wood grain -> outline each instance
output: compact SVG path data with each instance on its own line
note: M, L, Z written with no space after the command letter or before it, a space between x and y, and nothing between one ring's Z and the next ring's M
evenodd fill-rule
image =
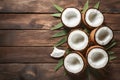
M26 30L30 29L29 30L33 29L31 30L35 29L33 30L40 29L44 29L42 30L47 29L49 29L55 25L56 24L60 22L60 19L56 18L54 18L50 15L52 14L0 14L0 29L10 29L8 30L12 29L10 30L14 29L21 30L27 29ZM117 26L120 25L119 21L120 15L120 14L115 14L117 15L111 14L104 14L105 18L105 24L112 28L114 30L120 30L120 27Z
M68 76L64 76L64 71L62 67L59 71L55 72L54 71L54 66L57 64L0 64L0 76L1 80L15 80L13 79L18 80L22 80L21 77L22 74L23 76L23 73L20 73L27 69L31 67L32 70L36 70L37 78L36 80L75 80L73 79ZM118 79L120 78L115 76L119 76L120 69L119 68L120 64L116 64L112 63L108 66L110 66L110 71L108 72L111 72L107 75L106 73L106 76L108 76L107 80L116 80L120 80ZM98 79L93 79L91 76L91 80L96 80ZM85 80L86 80L86 77L82 78ZM102 80L106 80L106 79L103 78ZM77 80L79 79L74 79Z
M0 26L1 24L0 29L49 29L56 24L60 22L60 19L56 19L51 16L51 14L0 14L0 18L1 16L0 21Z
M2 63L13 62L17 63L16 62L20 63L21 61L21 63L24 62L29 63L34 62L38 62L36 63L41 62L47 62L45 63L49 62L49 63L53 62L57 62L57 60L50 57L50 55L53 49L53 47L0 47L0 62Z
M46 30L0 30L0 39L1 37L0 42L0 46L53 46L56 42L60 40L60 38L52 38L51 36L56 33L56 31L52 32L54 31ZM120 40L119 35L120 31L114 31L115 39L118 43L118 47L120 43L119 42Z
M56 42L58 41L57 37L56 39L51 37L55 32L51 32L50 30L1 30L0 33L0 39L1 37L0 42L0 46L51 46Z
M50 57L50 55L53 49L53 47L0 47L0 63L33 63L31 62L38 63L44 63L42 62L47 63L54 63L59 61L56 59L52 59L54 58ZM113 61L113 63L120 63L120 56L119 52L120 48L115 48L110 51L113 51L116 53L114 55L118 56L116 60ZM62 47L62 48L59 49L66 49Z
M7 0L0 0L0 12L4 12L3 13L7 12L11 13L9 12L16 13L49 13L58 12L54 9L53 4L53 3L57 4L65 8L68 7L76 7L80 9L84 6L82 5L85 4L86 0L68 0L70 1L66 0L43 0L45 1L41 0L16 0L18 1L14 0L9 1ZM109 0L107 1L101 0L101 4L100 9L102 12L109 13L120 13L120 8L119 10L120 6L119 5L120 1L118 0L113 0L115 1ZM90 6L94 6L99 0L90 0Z
M70 76L64 76L64 71L63 67L57 72L54 71L54 67L55 67L58 61L58 59L54 59L50 57L50 53L51 53L53 49L53 45L61 38L51 38L52 35L58 31L51 31L50 28L56 24L60 22L60 19L52 17L51 14L57 12L57 10L53 7L53 3L57 4L63 7L63 8L70 7L76 7L80 9L81 10L86 0L9 0L11 1L5 0L0 0L0 80L79 80ZM100 9L102 13L103 11L105 18L105 24L112 28L114 32L115 38L117 42L117 44L114 48L110 49L110 50L115 52L115 56L118 58L114 60L109 63L110 69L109 67L107 71L109 72L105 79L104 78L101 80L120 80L120 75L119 77L120 71L120 56L119 52L120 48L120 36L119 38L120 30L120 26L119 28L120 22L120 0L110 0L104 1L106 0L100 0ZM99 0L89 0L90 2L90 7L95 5ZM91 76L90 77L91 80L99 80L94 78L96 77ZM78 79L85 80L86 80L86 76L83 77ZM62 47L58 47L61 49L65 49L64 44Z
M19 80L23 80L21 76L23 73L20 72L23 72L25 68L27 68L31 67L37 70L37 73L36 71L38 78L37 80L57 80L55 79L60 80L64 80L65 78L63 72L64 74L63 69L61 71L55 72L54 71L54 66L57 64L0 64L0 76L1 80L13 80L14 79Z

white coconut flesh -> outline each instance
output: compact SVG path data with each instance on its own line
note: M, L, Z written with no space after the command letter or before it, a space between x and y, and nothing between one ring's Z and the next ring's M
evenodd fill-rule
M88 37L86 33L80 30L75 30L71 32L68 37L68 45L74 50L82 50L86 48L88 44Z
M88 58L87 56L88 63L90 64L90 66L96 69L98 69L102 68L106 66L108 62L108 56L106 51L100 48L96 48L92 49L88 54Z
M83 70L84 66L84 62L81 56L76 53L71 53L65 57L64 62L64 66L67 71L75 74L81 72Z
M104 20L104 16L103 15L99 10L95 9L91 9L87 10L87 11L85 15L85 19L88 25L92 27L98 27L102 24Z
M79 10L75 8L67 8L63 11L62 16L61 18L64 25L71 28L76 27L78 24L79 26L79 24L81 21L81 14Z
M95 35L95 39L98 44L101 45L105 45L109 43L113 37L113 33L111 29L106 26L102 26L104 27L99 28L96 33Z
M59 49L55 47L54 48L54 49L52 53L50 55L51 57L56 58L60 58L60 57L64 56L65 52L65 50Z

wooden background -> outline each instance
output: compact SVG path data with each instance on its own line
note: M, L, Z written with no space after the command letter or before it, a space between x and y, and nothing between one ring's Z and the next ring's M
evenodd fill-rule
M62 67L58 72L54 72L54 68L59 60L52 59L49 54L52 52L53 47L52 47L54 43L58 41L60 39L55 39L51 38L51 34L52 35L57 31L50 31L49 29L54 25L61 21L59 20L61 19L57 19L50 16L52 12L53 13L57 12L54 7L53 8L52 2L57 4L65 8L68 7L76 7L80 9L81 9L86 1L87 0L0 0L0 80L70 80L69 76L64 76L64 70ZM111 27L114 30L115 38L117 41L117 46L111 50L116 52L117 59L112 62L109 64L111 68L110 73L107 79L105 80L120 80L120 75L119 77L120 71L120 53L119 55L120 46L120 0L101 0L100 10L104 13L105 17L105 21L107 25ZM90 6L92 6L99 1L97 0L90 0ZM94 80L91 76L91 80ZM79 80L83 80L85 79L81 79Z

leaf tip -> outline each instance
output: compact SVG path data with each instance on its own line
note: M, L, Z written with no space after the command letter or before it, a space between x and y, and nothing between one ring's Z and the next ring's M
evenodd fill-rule
M54 30L52 27L50 30Z
M83 8L82 13L84 13L89 7L89 0L87 0Z
M117 56L110 56L110 61L111 61L117 58Z
M64 11L63 10L63 8L58 5L54 4L52 5L60 12Z
M94 8L99 9L100 3L100 1L99 1L95 4Z

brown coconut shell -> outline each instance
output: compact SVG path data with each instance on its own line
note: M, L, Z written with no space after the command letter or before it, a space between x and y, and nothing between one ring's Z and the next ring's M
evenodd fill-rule
M82 20L82 14L78 8L75 8L76 9L80 12L81 16L81 20L78 25L77 25L74 27L69 27L63 23L65 22L62 21L62 16L64 11L68 8L72 8L74 7L69 7L65 8L62 12L60 18L61 16L61 21L65 28L67 27L68 28L75 29L81 27L79 25L81 24Z
M99 45L95 45L88 48L87 52L86 52L86 60L88 58L88 55L91 50L95 48L99 48L102 49L106 51L104 48L105 47L99 46ZM99 69L102 69L108 66L107 66L109 62L109 60L108 61L105 67ZM90 65L87 60L87 64ZM108 53L107 53L108 56L109 57ZM95 67L94 69L96 69ZM108 58L108 59L110 59ZM93 67L92 67L93 68Z
M97 44L96 39L95 41L95 36L96 32L98 29L97 28L95 29L92 31L91 31L90 35L89 40L95 44Z
M86 51L89 46L89 37L87 33L83 30L79 29L73 29L75 30L71 30L68 35L67 38L67 47L68 47L72 50L76 51L77 52L82 52L82 53ZM88 37L88 43L86 47L87 48L85 48L81 50L76 50L71 48L68 43L68 38L71 32L75 31L76 30L80 30L84 32Z
M100 45L99 43L97 43L96 39L95 39L95 35L97 31L98 30L103 27L101 26L91 31L89 39L91 42L93 42L95 45L105 46L105 45ZM114 38L114 33L113 33L113 37L111 40L108 44L110 43L113 39ZM110 27L107 27L112 30ZM113 31L112 31L113 32ZM106 45L107 45L107 44Z
M84 65L83 69L78 73L75 74L70 72L66 70L65 65L64 68L68 74L74 75L78 75L82 73L83 73L87 66L87 62L85 58L82 54L83 53L77 52L74 51L74 52L71 53L76 53L77 54L83 59ZM65 57L69 55L70 54L66 55ZM65 58L64 59L65 61Z
M89 8L84 13L82 13L82 21L83 21L83 23L86 25L87 28L89 28L89 29L94 29L97 28L97 27L93 27L89 25L88 23L86 22L85 17L86 16L86 13L89 9L96 9L96 8ZM105 17L103 21L105 20ZM103 13L101 12L103 14ZM102 24L100 26L101 26ZM104 16L104 15L103 15ZM99 26L98 27L99 27Z

